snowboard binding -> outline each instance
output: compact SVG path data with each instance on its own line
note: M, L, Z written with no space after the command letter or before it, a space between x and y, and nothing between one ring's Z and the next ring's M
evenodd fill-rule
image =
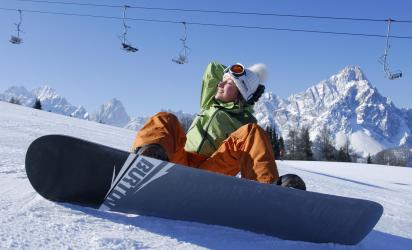
M304 190L304 191L306 190L306 186L304 181L297 175L293 174L285 174L287 175L280 176L277 182L276 181L276 185L297 189Z
M165 161L169 161L168 155L162 146L158 144L147 144L143 146L136 148L134 152L135 154L149 157Z

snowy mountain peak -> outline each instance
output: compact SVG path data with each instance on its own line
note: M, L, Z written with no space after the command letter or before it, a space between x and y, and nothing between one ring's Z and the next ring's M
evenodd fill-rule
M115 98L110 99L106 104L104 104L105 109L109 109L124 108L122 102L119 100Z
M61 97L57 94L56 90L48 86L44 85L44 86L39 87L32 90L32 93L41 101L47 100L48 99L52 99L59 98Z
M32 94L24 87L22 86L13 86L9 88L3 93L6 94L13 94L18 96L19 95L24 96L28 96Z
M325 84L331 92L335 92L333 96L344 96L349 91L364 92L368 92L373 91L373 87L359 66L347 66L336 74L332 76L327 80L322 81L315 87L319 89L321 88L325 89Z
M335 80L340 79L338 80L344 82L359 81L368 80L363 72L359 66L354 66L350 65L348 66L347 66L343 69L337 74L331 77L331 79Z
M105 104L101 105L98 111L93 113L91 117L91 119L100 123L112 125L120 127L122 127L126 126L131 119L130 118L128 114L127 114L123 105L118 99L114 98L110 100Z
M2 94L0 94L0 100L10 101L11 97L17 99L22 105L26 106L33 107L33 106L37 97L41 101L42 109L48 111L69 116L85 119L88 119L89 116L86 110L82 107L77 107L70 104L66 99L62 97L57 94L56 90L47 86L42 86L34 89L30 91L23 87L18 87L12 86Z
M40 100L43 110L64 115L88 120L92 120L111 125L123 127L130 121L130 118L126 112L122 104L118 99L114 98L110 100L105 104L101 106L99 110L92 115L91 116L83 106L73 106L63 97L57 94L57 90L45 85L29 91L23 87L11 87L1 94L0 95L0 100L9 102L13 98L18 100L22 105L32 107L34 105L36 98Z
M0 100L9 101L13 98L17 100L23 105L28 106L33 106L35 97L33 93L29 92L25 87L21 86L13 86L9 88L2 94L0 94Z
M290 130L306 127L310 128L311 139L314 140L324 125L335 135L342 135L335 138L338 147L341 142L340 138L350 138L355 151L365 156L369 153L374 154L385 148L403 146L412 146L411 134L412 130L412 112L398 109L388 98L382 96L371 84L359 66L347 66L338 73L300 93L292 95L285 101L281 101L271 93L263 95L255 106L255 113L260 125L264 127L273 126L287 139Z

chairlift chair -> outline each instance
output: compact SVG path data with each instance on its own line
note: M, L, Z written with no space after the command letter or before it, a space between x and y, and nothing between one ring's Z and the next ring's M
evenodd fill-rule
M131 44L123 43L122 41L122 49L128 52L137 52L138 50L138 48L136 48L130 45Z
M384 53L385 54L381 56L379 61L383 66L383 70L385 74L385 75L389 80L393 80L398 79L402 77L402 73L400 70L392 71L389 68L388 58L389 54L389 48L391 47L389 42L390 32L390 28L391 22L395 20L389 19L387 20L388 24L386 38L386 45Z
M131 53L139 51L138 50L138 48L134 47L130 44L126 38L128 31L131 27L126 24L126 10L131 7L127 5L124 5L123 16L123 24L124 30L123 34L118 38L121 40L122 49L126 51Z
M22 43L22 39L19 37L14 36L12 35L9 41L11 42L9 43L16 44L20 44Z
M183 64L188 63L188 52L189 48L186 44L187 36L187 31L186 22L182 22L182 23L184 26L185 34L184 32L184 37L180 39L182 43L183 47L178 56L178 57L173 58L172 61L178 64Z
M22 10L18 9L19 17L19 23L15 23L17 34L17 36L12 35L9 41L13 44L21 44L22 42L22 38L20 37L20 33L25 33L20 29L22 22Z
M179 56L172 59L172 61L178 64L183 64L188 63L188 61L187 57L181 54Z
M402 72L400 71L396 71L398 72L391 73L388 77L390 80L394 80L402 77Z

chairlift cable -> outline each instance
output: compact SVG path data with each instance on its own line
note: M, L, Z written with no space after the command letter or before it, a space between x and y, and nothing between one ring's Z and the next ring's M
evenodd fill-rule
M302 18L319 19L334 20L359 21L372 22L386 22L387 19L361 18L345 17L323 16L305 15L285 14L273 13L251 12L231 11L211 10L193 9L171 8L156 7L136 6L131 6L129 7L135 9L152 10L169 11L192 12L208 13L225 14L250 15L261 16L270 16L283 17ZM73 5L82 6L99 7L118 8L122 8L122 5L115 5L95 4L89 3L67 2L54 1L40 0L15 0L17 1L26 2L43 3L52 4ZM406 23L412 23L412 20L392 20L393 22Z
M268 27L256 26L234 25L224 24L208 23L190 22L186 22L187 25L209 26L214 27L239 28L250 29L267 30L286 31L293 32L316 33L320 34L341 35L353 36L372 37L385 38L387 35L372 34L358 33L342 32L326 31L316 30L294 29L286 28ZM122 18L111 16L94 15L62 12L41 11L35 10L31 10L25 9L24 12L30 13L47 14L69 16L83 17L98 18L107 19L122 20ZM127 18L127 20L134 21L140 21L162 23L172 23L176 24L181 23L180 21L166 20L155 19L133 18ZM412 40L412 36L398 36L390 35L391 38ZM11 11L16 11L16 9L6 8L0 7L0 10Z

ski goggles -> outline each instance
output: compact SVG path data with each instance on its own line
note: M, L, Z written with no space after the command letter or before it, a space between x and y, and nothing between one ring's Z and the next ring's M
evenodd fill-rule
M241 76L245 75L245 69L243 65L239 63L233 65L229 67L227 67L224 71L224 73L229 73L233 76L237 78L241 77Z

